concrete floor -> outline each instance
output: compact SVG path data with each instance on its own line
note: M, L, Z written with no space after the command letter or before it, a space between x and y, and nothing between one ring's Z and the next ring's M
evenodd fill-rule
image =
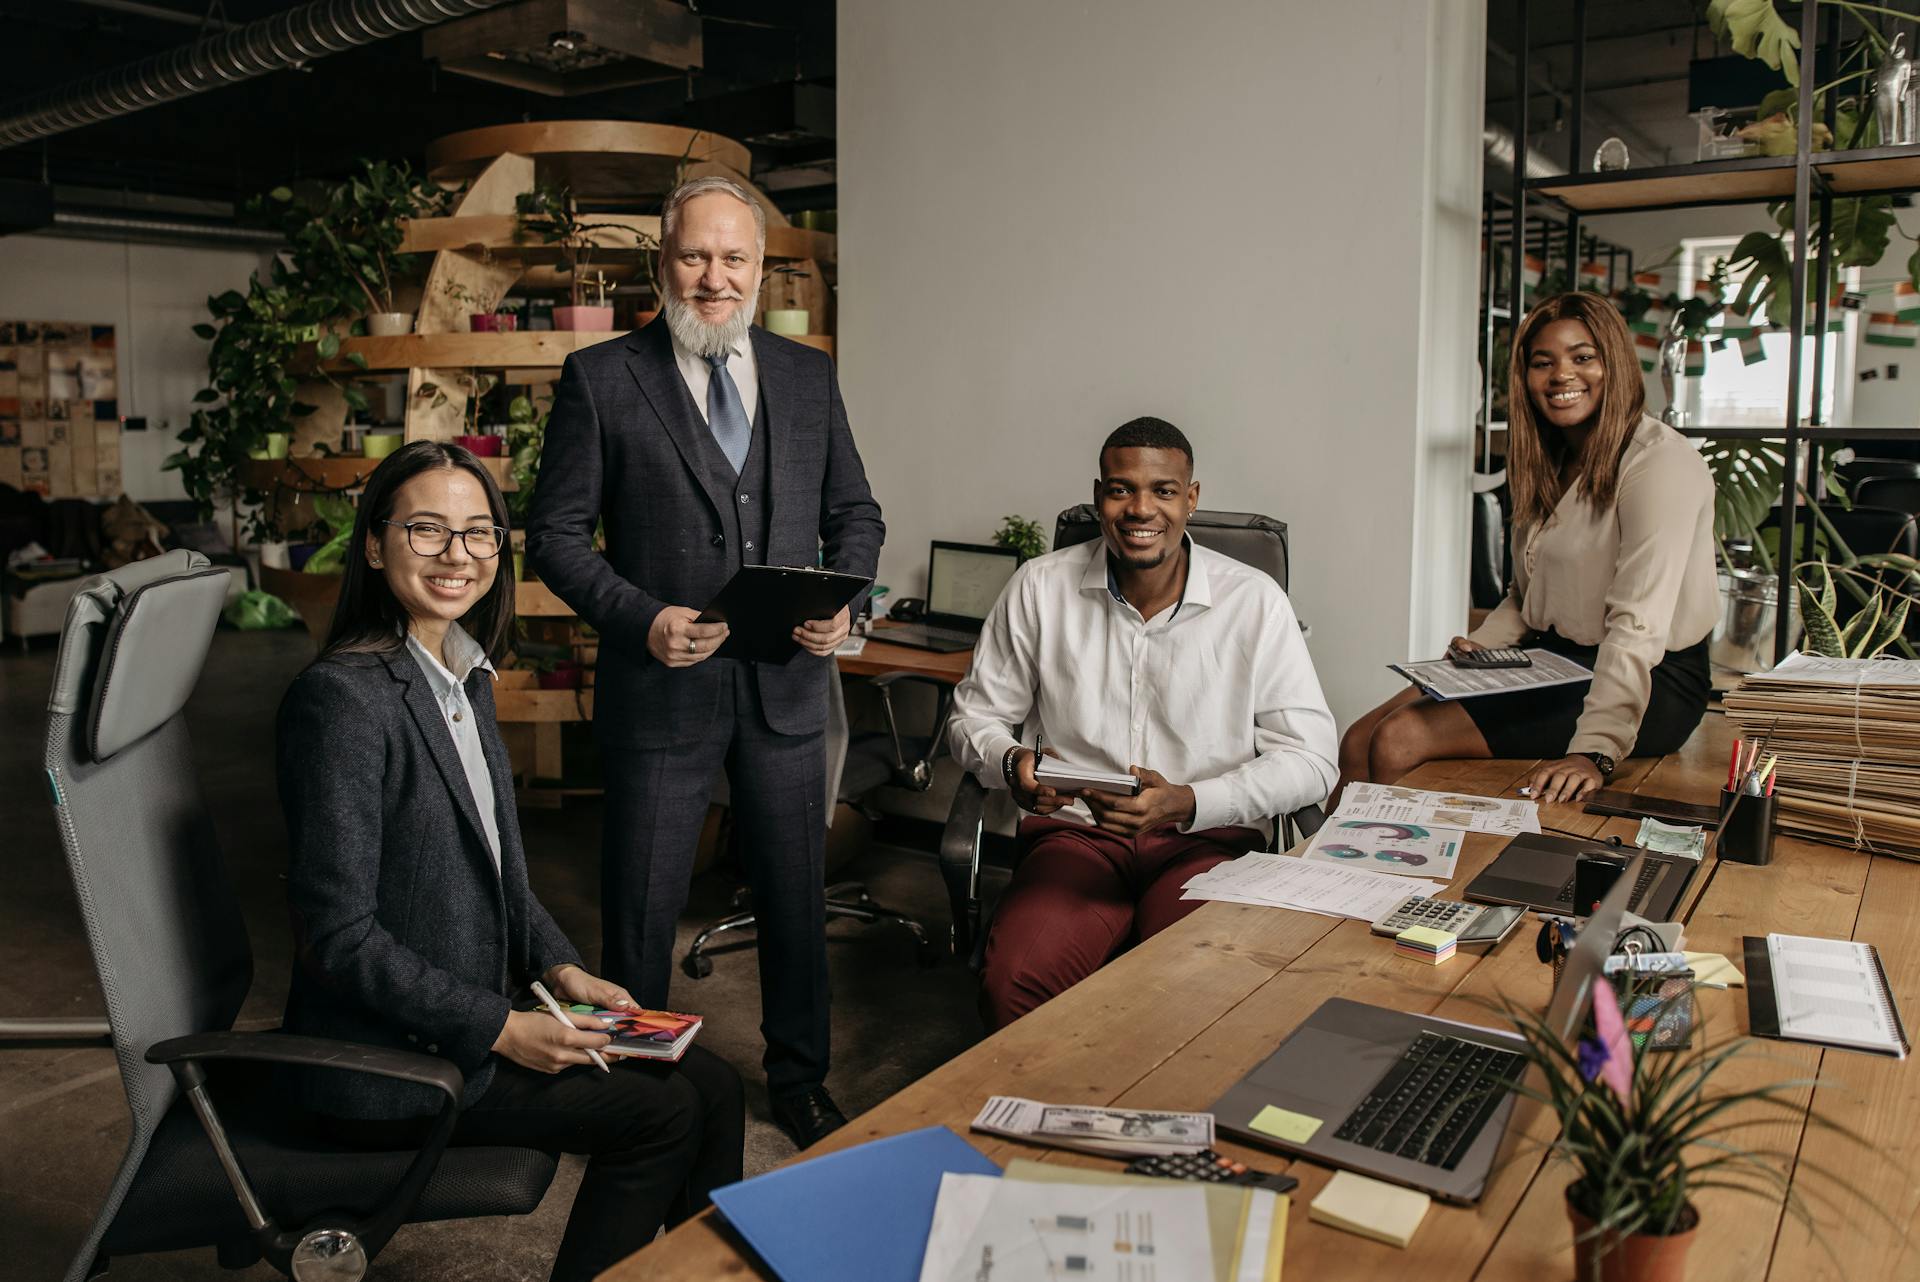
M258 1029L277 1025L288 982L289 954L284 897L285 838L272 780L274 711L284 687L313 654L305 632L239 633L222 630L188 713L198 764L228 866L243 905L255 955L255 980L239 1026ZM124 1152L129 1120L111 1051L0 1051L0 1277L55 1280L65 1271ZM53 666L54 646L42 640L23 655L12 640L0 652L0 876L0 1012L23 1015L99 1015L103 1005L40 777L45 700ZM850 1116L870 1107L971 1045L979 1037L971 978L950 961L929 971L917 968L910 938L897 928L838 921L828 926L834 985L832 1092ZM379 1258L373 1276L410 1282L544 1280L580 1173L577 1159L568 1159L539 1210L529 1218L406 1227ZM747 1173L762 1171L791 1155L793 1145L770 1121L760 1068L759 997L754 956L737 948L717 953L714 975L698 982L677 974L671 1004L707 1016L702 1042L734 1063L748 1083ZM562 810L527 809L521 817L536 892L592 964L599 950L598 859L601 807L593 800L570 799ZM838 874L865 879L878 900L912 914L944 939L945 897L933 859L925 854L873 845ZM113 1279L266 1278L278 1276L263 1265L239 1274L223 1272L208 1250L115 1260ZM681 951L701 925L725 913L732 888L718 872L698 878L679 942Z

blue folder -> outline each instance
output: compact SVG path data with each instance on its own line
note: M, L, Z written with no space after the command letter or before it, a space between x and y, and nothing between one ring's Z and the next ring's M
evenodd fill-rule
M1000 1175L1000 1168L946 1127L930 1127L842 1150L715 1190L711 1197L717 1208L783 1282L917 1282L943 1173Z

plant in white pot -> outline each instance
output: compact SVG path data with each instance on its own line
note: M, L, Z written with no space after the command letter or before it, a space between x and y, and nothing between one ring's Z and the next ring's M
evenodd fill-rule
M553 322L556 330L605 332L613 329L613 308L605 301L605 277L598 274L588 277L593 253L600 248L633 246L645 251L658 250L657 240L623 223L595 222L582 217L575 197L567 186L542 183L516 197L516 241L533 240L558 247L563 261L559 270L569 278L569 304L554 307ZM587 303L588 289L597 288L596 302Z

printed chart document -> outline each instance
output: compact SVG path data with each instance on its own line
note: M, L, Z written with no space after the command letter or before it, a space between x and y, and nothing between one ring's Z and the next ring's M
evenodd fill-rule
M1361 782L1349 784L1334 818L1344 820L1374 820L1431 827L1452 828L1510 836L1540 832L1537 803L1527 800L1513 800Z
M1506 669L1460 669L1445 659L1388 665L1435 699L1445 701L1591 681L1593 674L1590 670L1552 651L1532 647L1524 652L1532 659L1531 667Z
M971 1123L973 1130L1083 1151L1117 1155L1197 1154L1214 1144L1214 1117L1210 1114L1046 1104L1016 1097L992 1096Z
M1066 1278L1103 1282L1193 1282L1215 1274L1204 1187L1195 1182L1164 1180L1161 1187L1048 1183L997 1178L976 1223L956 1254L944 1260L933 1259L934 1233L949 1241L940 1222L940 1208L948 1194L944 1181L921 1278L958 1282L1046 1282Z
M1292 856L1255 853L1222 864L1185 882L1183 900L1215 900L1284 908L1372 922L1385 915L1410 895L1436 896L1444 887L1437 881L1306 861Z
M1466 834L1465 830L1370 819L1355 819L1336 814L1313 836L1303 856L1304 860L1403 876L1427 876L1451 881Z
M1873 945L1845 940L1773 934L1762 941L1749 936L1745 942L1749 988L1750 1030L1755 1034L1905 1058L1911 1049L1881 962Z

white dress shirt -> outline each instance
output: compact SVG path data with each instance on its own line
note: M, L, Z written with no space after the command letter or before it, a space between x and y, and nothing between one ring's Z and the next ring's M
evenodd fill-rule
M458 624L450 625L443 646L458 674L446 665L415 637L409 633L407 645L427 679L454 741L498 874L501 856L496 813L496 799L475 716L464 688L464 680L476 667L498 676L482 648Z
M751 425L755 418L759 393L757 363L750 337L744 337L729 350L727 367L740 396L747 422ZM706 359L687 350L675 339L672 345L676 362L703 423L707 420L709 387L712 371Z
M1028 561L1016 572L987 618L970 670L956 691L949 738L954 755L989 788L1005 788L1002 761L1008 749L1037 735L1069 762L1118 771L1141 765L1195 791L1195 814L1185 832L1237 825L1271 833L1271 818L1325 800L1336 779L1337 732L1289 600L1270 575L1188 541L1189 565L1183 599L1148 622L1113 588L1104 541L1098 539ZM1093 822L1078 800L1055 816Z

